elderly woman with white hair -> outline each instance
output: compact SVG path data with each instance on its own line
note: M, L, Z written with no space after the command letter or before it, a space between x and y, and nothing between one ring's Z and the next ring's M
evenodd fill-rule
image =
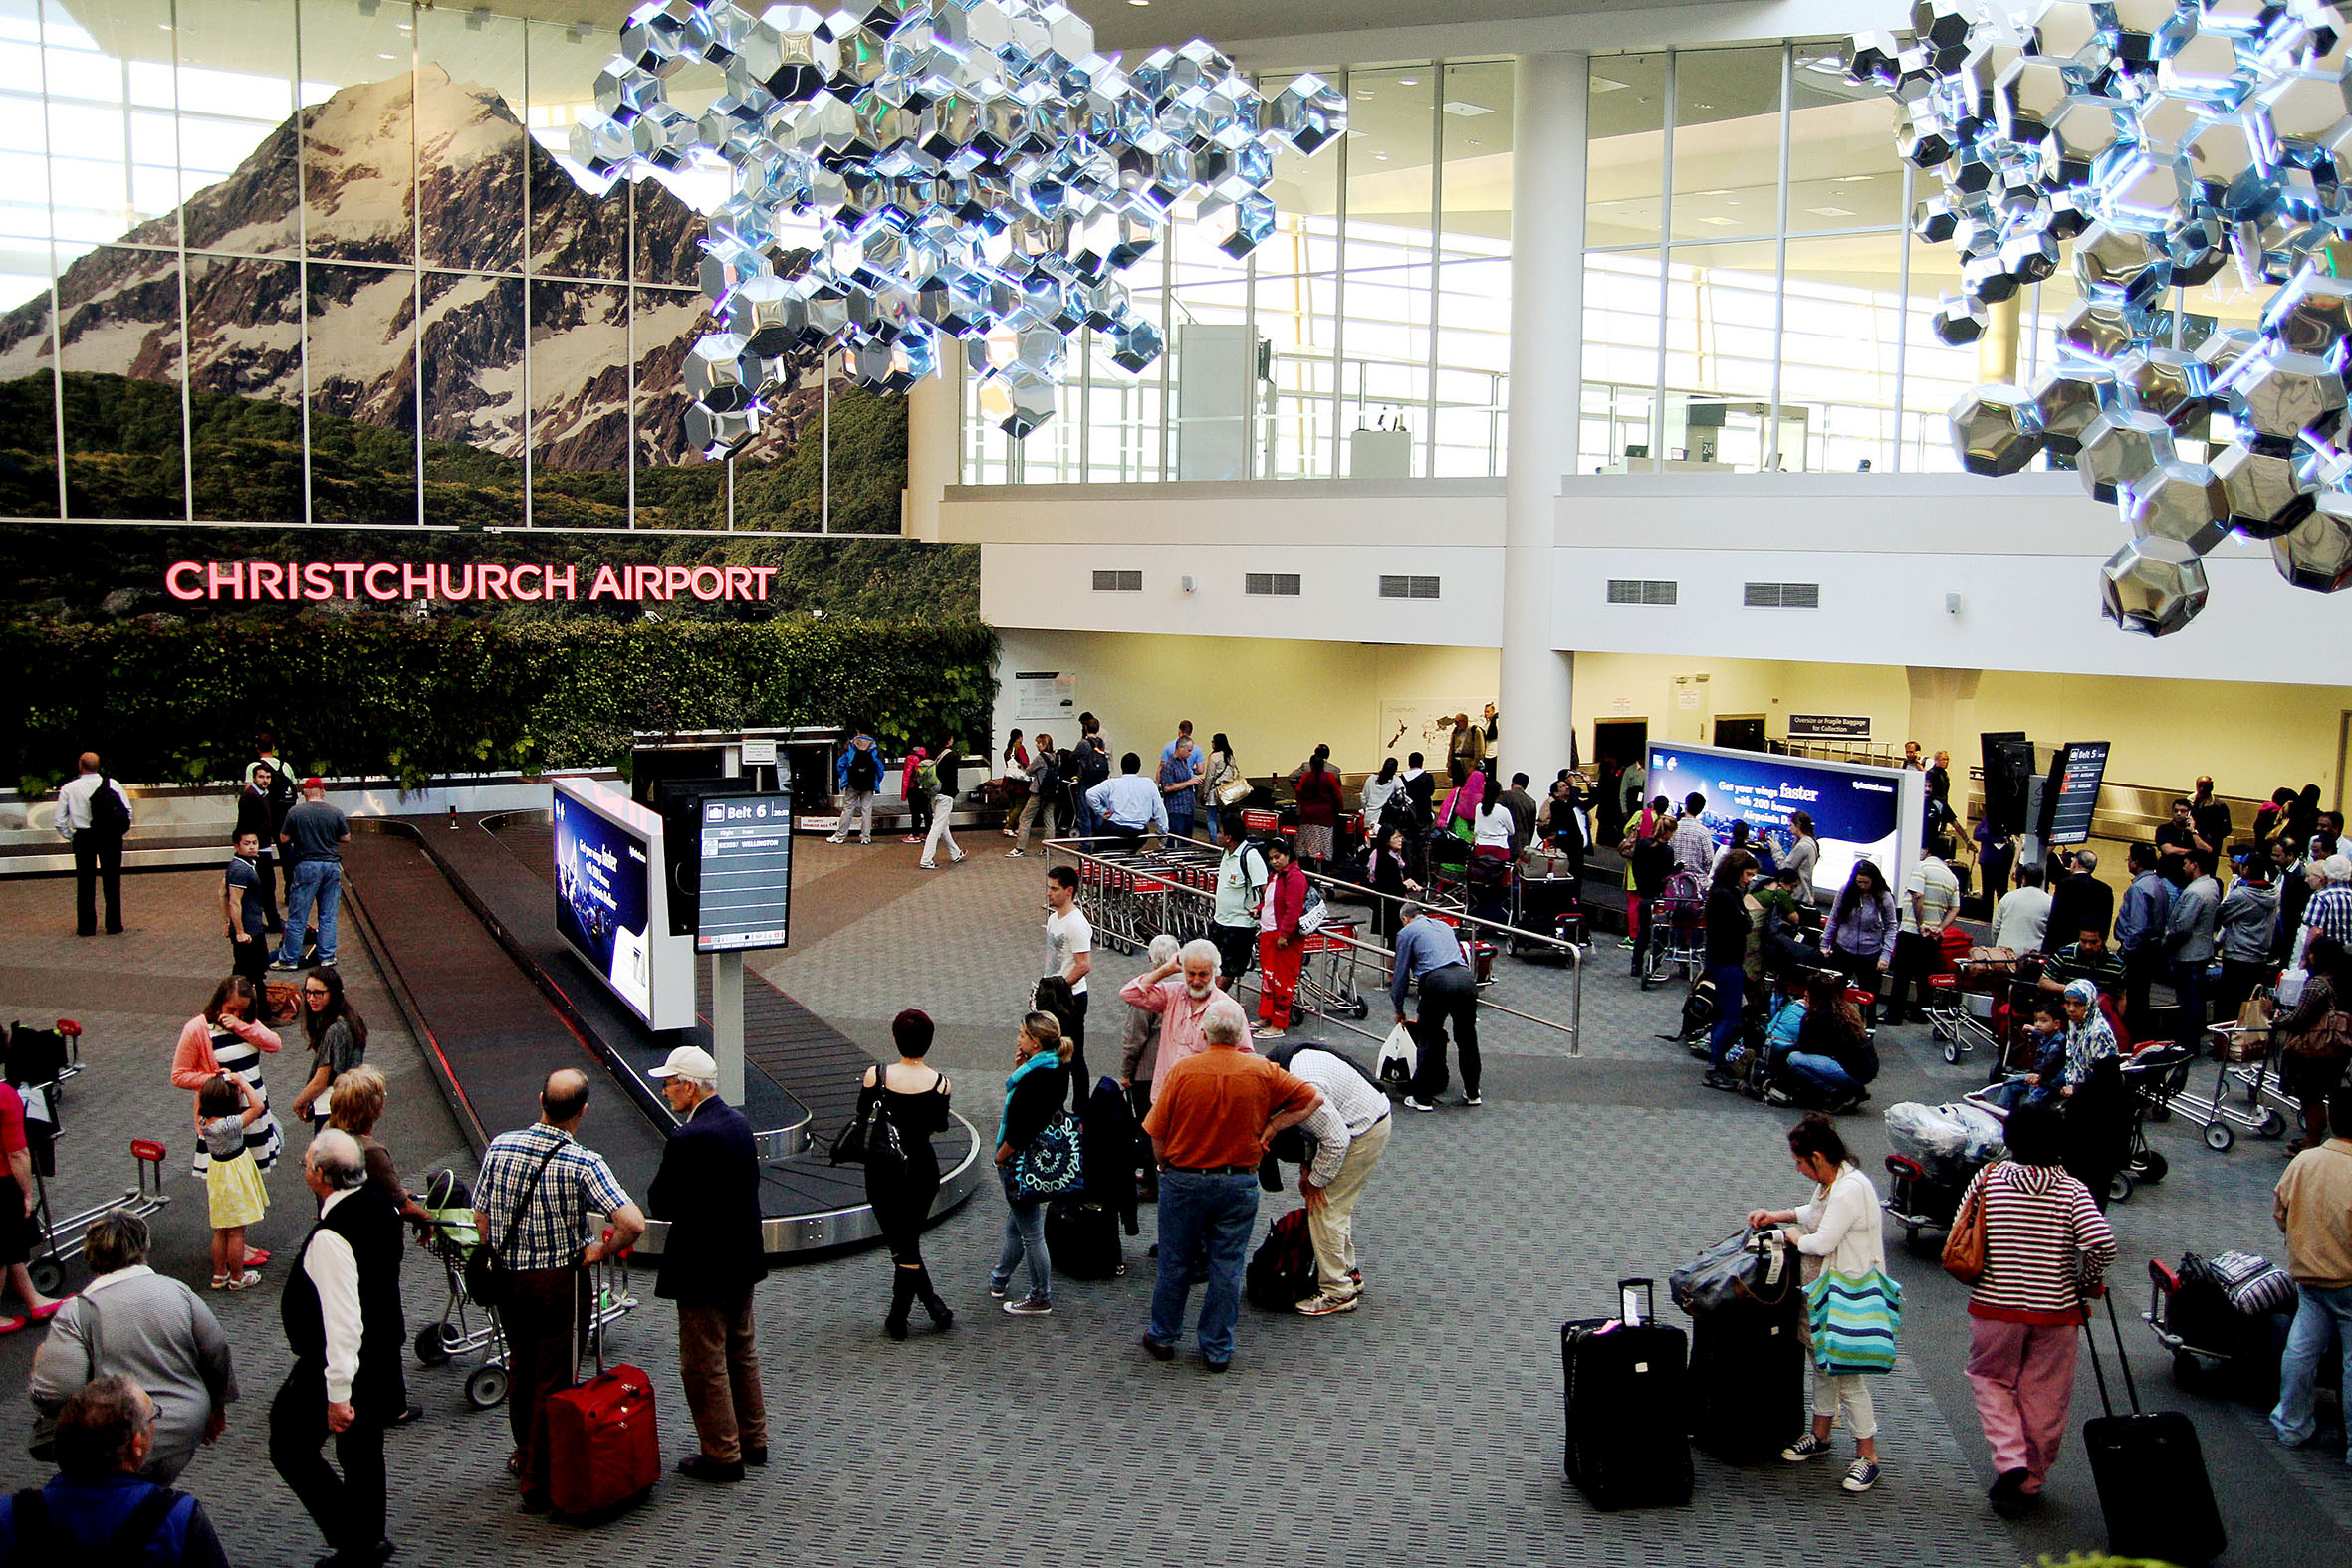
M1216 943L1198 937L1165 957L1160 938L1150 947L1155 966L1128 982L1119 993L1131 1009L1158 1019L1158 1038L1148 1062L1137 1050L1122 1059L1122 1082L1143 1091L1137 1107L1139 1113L1151 1103L1152 1087L1176 1065L1205 1049L1204 1019L1219 1001L1234 1002L1218 984L1220 953ZM1253 1049L1245 1016L1239 1048L1246 1052Z
M36 1441L69 1400L88 1383L112 1373L125 1376L147 1393L155 1408L154 1438L140 1476L167 1486L185 1469L200 1446L212 1443L225 1427L226 1408L239 1394L230 1348L220 1325L204 1301L183 1281L156 1273L146 1262L150 1239L147 1224L135 1215L114 1214L94 1222L86 1232L83 1252L94 1277L56 1314L32 1364L30 1395L36 1414Z

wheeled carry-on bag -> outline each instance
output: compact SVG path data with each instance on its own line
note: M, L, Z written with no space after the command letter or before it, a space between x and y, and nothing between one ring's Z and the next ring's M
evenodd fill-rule
M1776 1305L1747 1298L1693 1316L1689 1379L1691 1436L1697 1448L1729 1463L1752 1463L1774 1457L1804 1429L1807 1411L1807 1369L1798 1331L1797 1306L1803 1295L1794 1289Z
M1127 1270L1119 1233L1117 1214L1104 1205L1077 1198L1059 1198L1050 1203L1045 1223L1046 1242L1057 1272L1076 1278L1099 1279L1123 1275Z
M1654 1321L1654 1282L1646 1278L1619 1281L1620 1316L1563 1323L1561 1337L1565 1381L1566 1476L1597 1510L1687 1504L1693 1491L1693 1467L1684 1420L1687 1345L1684 1331Z
M555 1513L571 1516L594 1516L613 1512L645 1496L660 1478L661 1462L653 1390L647 1373L630 1364L603 1365L603 1335L600 1329L592 1334L598 1368L594 1378L549 1396L547 1417L550 1457L550 1506Z
M2115 1415L2095 1345L2095 1328L2086 1321L2085 1332L2105 1414L2086 1422L2083 1433L2113 1555L2126 1558L2150 1558L2181 1565L2205 1564L2226 1550L2227 1540L2194 1423L2179 1411L2141 1412L2110 1293L2106 1306L2132 1414Z

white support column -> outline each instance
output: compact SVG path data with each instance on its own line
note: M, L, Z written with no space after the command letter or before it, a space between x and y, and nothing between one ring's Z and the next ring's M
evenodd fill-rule
M966 377L961 340L941 336L938 373L921 381L908 393L908 461L902 532L909 537L936 543L939 537L941 504L947 487L957 482L961 399Z
M1572 736L1570 655L1556 650L1554 619L1554 534L1559 481L1576 454L1581 391L1582 268L1585 238L1588 61L1582 53L1520 56L1515 71L1512 274L1513 290L1505 549L1505 587L1499 704L1504 777L1524 770L1539 784L1568 762Z

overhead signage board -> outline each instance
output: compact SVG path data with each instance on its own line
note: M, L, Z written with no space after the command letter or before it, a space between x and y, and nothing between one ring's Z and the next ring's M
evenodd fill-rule
M1872 734L1872 719L1867 715L1790 714L1787 721L1787 739L1792 740L1832 740L1869 741Z
M792 822L790 793L709 797L701 803L698 925L694 943L697 954L777 948L788 946L792 855Z

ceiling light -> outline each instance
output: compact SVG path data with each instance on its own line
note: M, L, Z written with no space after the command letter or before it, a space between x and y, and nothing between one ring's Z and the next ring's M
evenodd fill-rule
M1830 218L1850 218L1857 215L1854 211L1836 206L1813 206L1805 209L1809 214Z
M1375 152L1373 155L1376 161L1387 161L1390 155L1385 152Z
M1693 198L1720 198L1732 195L1733 191L1728 188L1718 188L1713 189L1694 191L1689 193Z
M1467 145L1473 147L1483 146L1483 142L1474 138L1467 140Z
M1151 0L1127 0L1130 5L1138 7L1146 7L1151 4Z
M1441 110L1445 112L1459 117L1472 118L1483 116L1496 112L1491 108L1480 104L1459 100L1448 100L1441 105Z
M1694 108L1704 111L1711 111L1716 107L1712 104L1706 103L1694 103Z
M1400 77L1398 81L1400 85L1411 87L1419 85L1419 79L1416 77Z
M1712 226L1732 226L1737 220L1719 215L1702 217L1697 221Z
M1627 84L1611 79L1595 76L1589 80L1589 92L1596 95L1625 89Z

